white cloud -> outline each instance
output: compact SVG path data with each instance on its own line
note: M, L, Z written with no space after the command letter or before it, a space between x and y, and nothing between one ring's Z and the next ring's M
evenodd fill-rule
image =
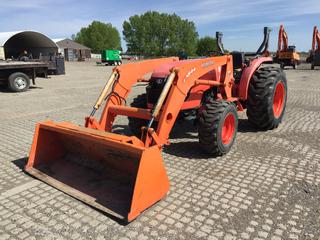
M48 0L50 1L40 0L30 0L26 1L20 0L2 0L0 1L1 7L0 11L7 11L10 9L33 9L40 8L45 6L52 1Z

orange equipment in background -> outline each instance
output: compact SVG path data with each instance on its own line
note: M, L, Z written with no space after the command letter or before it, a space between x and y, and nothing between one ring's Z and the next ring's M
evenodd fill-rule
M310 51L310 54L306 61L309 63L311 63L311 69L314 70L315 66L320 66L320 34L318 30L317 26L314 26L312 41L312 47Z
M288 36L285 30L284 29L283 25L280 25L279 33L278 38L278 48L276 54L273 61L279 63L282 69L286 66L291 66L295 69L296 69L298 64L300 64L300 57L299 53L296 52L296 47L292 45L288 47Z
M193 116L197 123L200 146L208 153L215 156L227 153L235 142L238 123L237 111L241 111L246 107L249 121L257 127L263 129L272 129L277 127L282 120L285 111L287 92L286 77L280 68L260 66L264 63L273 61L268 57L262 57L263 52L259 51L253 56L249 57L240 52L225 54L222 48L218 57L178 61L175 57L149 60L125 64L114 68L110 77L96 102L90 115L85 120L85 127L66 122L57 123L48 121L37 124L28 162L25 168L27 172L60 190L102 211L127 221L133 220L143 211L167 195L169 188L169 182L161 154L162 148L169 143L169 135L178 117ZM112 133L115 118L120 115L129 117L129 127L134 135L123 135ZM134 99L130 107L125 102L133 85L139 82L147 82L146 92ZM99 121L94 118L95 113L104 104Z

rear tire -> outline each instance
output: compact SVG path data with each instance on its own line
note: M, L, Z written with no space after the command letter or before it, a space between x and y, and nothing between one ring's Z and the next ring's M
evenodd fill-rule
M199 141L202 147L207 153L212 155L217 156L225 154L230 150L234 143L236 137L238 125L238 120L237 109L233 103L222 100L210 100L204 104L204 109L199 114L199 120L198 133Z
M16 92L23 92L28 90L30 86L30 81L29 77L25 74L20 72L16 72L11 74L8 79L8 87L11 91Z
M264 67L257 70L256 71L250 81L247 105L247 114L249 122L259 129L267 130L276 128L281 122L283 118L285 112L287 97L287 84L286 77L284 73L281 69L274 67Z
M148 124L148 120L135 118L131 117L128 117L129 122L128 124L131 131L134 135L140 139L141 135L141 129L142 127L147 125ZM147 107L147 98L146 94L141 94L134 98L132 103L130 105L131 107L142 108L146 109Z

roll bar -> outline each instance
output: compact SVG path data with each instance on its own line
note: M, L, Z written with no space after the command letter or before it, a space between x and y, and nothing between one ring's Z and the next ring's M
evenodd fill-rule
M225 53L224 49L223 48L222 39L223 33L221 32L216 32L216 39L218 51L223 54Z
M254 53L244 54L247 56L255 56L262 55L268 51L269 45L269 39L271 30L272 29L268 27L264 27L264 36L263 41L257 51ZM218 52L222 54L225 54L225 51L223 47L222 40L223 33L221 32L216 32L216 40Z
M256 53L256 55L261 55L266 52L268 51L269 45L269 38L271 30L272 29L268 27L264 27L264 38L262 43Z

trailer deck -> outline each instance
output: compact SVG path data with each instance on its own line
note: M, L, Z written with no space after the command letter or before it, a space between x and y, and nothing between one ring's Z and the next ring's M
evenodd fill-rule
M0 61L0 84L7 84L10 91L16 92L20 92L28 90L30 86L30 80L32 80L33 86L35 83L35 79L40 76L43 77L47 77L48 70L49 66L49 63L43 62L31 61L27 62L19 61Z
M48 63L40 62L32 62L14 61L0 61L0 70L3 69L10 69L27 68L35 68L44 67L48 67L49 65Z

